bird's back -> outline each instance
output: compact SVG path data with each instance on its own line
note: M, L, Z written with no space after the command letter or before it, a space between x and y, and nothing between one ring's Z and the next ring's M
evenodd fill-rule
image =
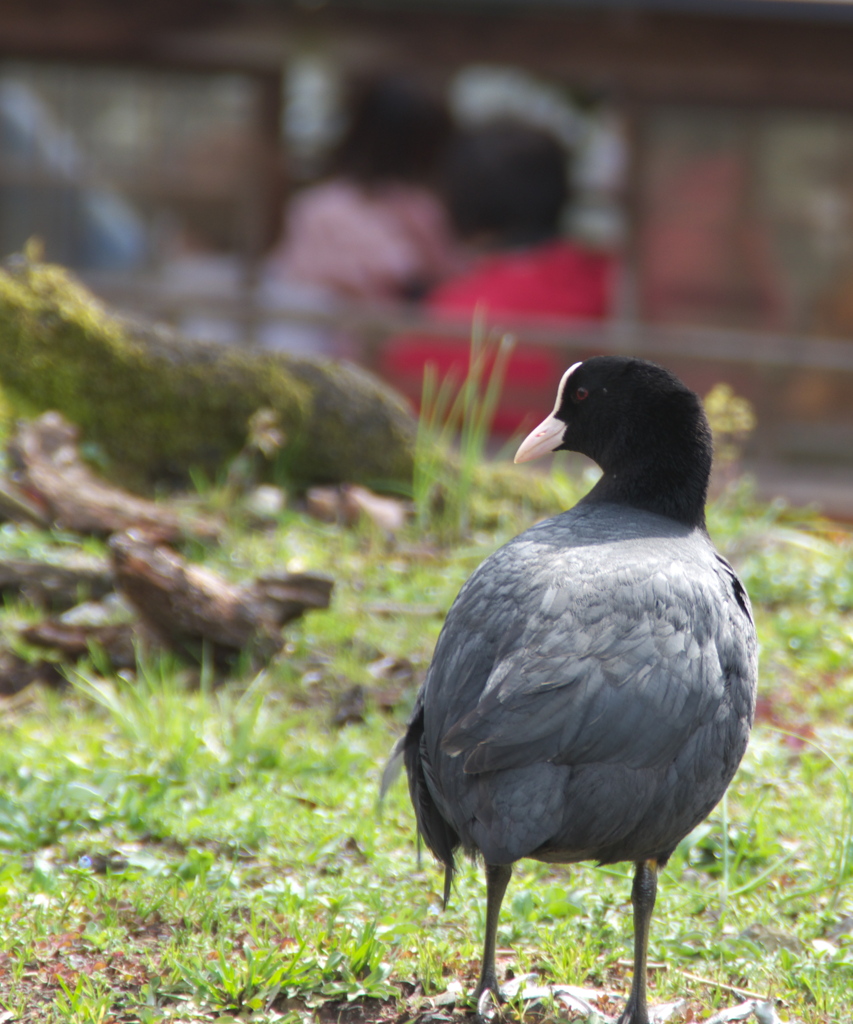
M748 599L734 572L716 553L703 529L691 529L665 517L619 505L584 504L524 532L485 561L463 587L448 615L403 746L419 826L430 848L448 865L457 844L497 865L527 856L556 861L666 859L677 844L719 801L745 750L755 703L756 643Z

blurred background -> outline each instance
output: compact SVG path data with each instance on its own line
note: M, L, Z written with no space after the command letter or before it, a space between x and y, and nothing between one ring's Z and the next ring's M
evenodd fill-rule
M723 379L753 403L759 421L746 455L763 493L816 502L829 512L853 517L853 16L853 3L787 0L612 0L584 3L579 0L167 0L5 0L0 9L0 256L19 250L34 234L43 240L46 259L70 265L101 297L123 309L170 320L190 334L230 343L346 355L380 371L416 398L417 352L466 345L470 318L459 305L429 303L430 290L477 267L496 244L448 218L446 248L421 278L413 271L396 287L330 289L311 278L292 249L310 188L339 179L354 120L353 83L385 73L415 81L449 112L448 138L508 119L546 132L564 148L567 185L558 231L581 254L586 274L607 276L606 292L598 305L485 310L494 331L512 330L520 351L549 352L558 367L595 352L631 352L666 363L702 393ZM548 411L555 383L545 363L514 380L534 416ZM444 198L438 153L434 181L423 157L421 186ZM393 356L413 334L422 341L406 364Z

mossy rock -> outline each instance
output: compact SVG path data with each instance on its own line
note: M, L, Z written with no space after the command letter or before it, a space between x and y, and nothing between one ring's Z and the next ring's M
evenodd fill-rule
M402 398L369 374L351 365L188 340L165 326L132 321L112 314L64 268L14 256L0 272L0 384L13 412L26 415L56 409L80 427L84 441L97 445L108 457L113 476L128 482L149 484L161 479L186 479L191 468L201 467L214 474L246 444L249 418L262 407L274 410L285 441L279 459L294 482L345 481L405 488L411 479L416 424Z

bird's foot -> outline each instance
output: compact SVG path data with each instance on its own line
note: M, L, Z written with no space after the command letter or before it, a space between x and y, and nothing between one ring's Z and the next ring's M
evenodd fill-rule
M645 998L639 999L635 998L636 993L632 992L622 1013L617 1019L615 1024L650 1024L650 1020Z
M490 1024L495 1020L499 1020L503 1017L499 993L498 989L486 988L477 995L477 1007L476 1012L477 1020L486 1024Z
M485 972L481 977L473 994L476 1001L476 1017L479 1024L486 1024L503 1018L502 1005L504 1000L504 996L501 990L494 972Z
M632 1004L630 1001L623 1012L613 1024L665 1024L675 1013L684 1009L686 1001L682 1000L641 1009Z
M639 1013L628 1007L622 1013L616 1020L614 1024L650 1024L649 1013Z

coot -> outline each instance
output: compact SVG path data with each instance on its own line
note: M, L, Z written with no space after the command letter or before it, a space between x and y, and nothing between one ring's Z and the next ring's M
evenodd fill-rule
M679 843L719 802L744 753L753 718L757 669L756 640L748 596L730 565L716 552L706 532L704 508L712 457L712 438L699 398L669 371L640 359L597 356L571 366L560 382L555 409L522 443L515 461L525 461L554 450L575 450L593 458L604 472L597 484L574 508L527 530L488 558L467 581L450 609L406 733L396 745L388 769L404 759L419 832L445 868L445 900L449 892L456 850L484 858L487 883L487 921L481 974L475 994L481 1009L500 994L494 962L498 916L514 862L525 856L550 863L633 861L634 969L631 992L619 1024L648 1024L646 981L647 944L659 870Z

